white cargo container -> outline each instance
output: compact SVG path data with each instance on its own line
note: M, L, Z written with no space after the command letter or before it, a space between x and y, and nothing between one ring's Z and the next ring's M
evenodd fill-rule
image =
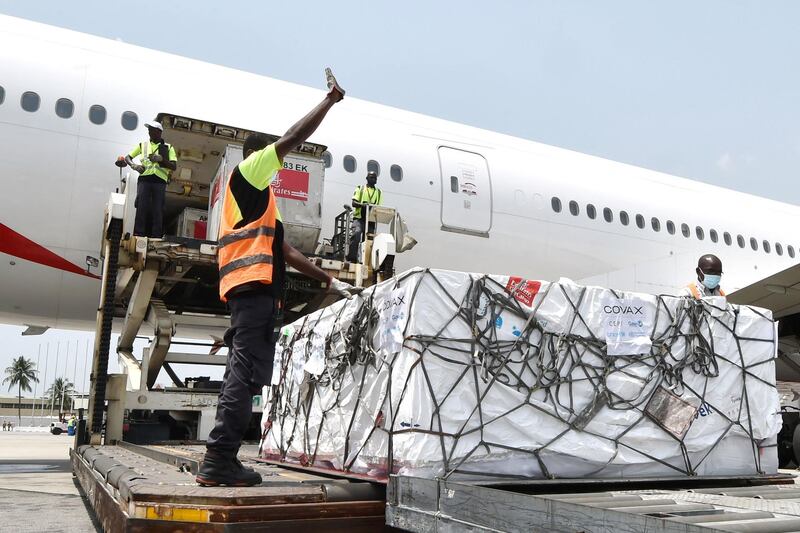
M207 238L207 229L208 211L203 209L191 208L185 208L178 217L176 235L180 237L203 240Z
M285 158L282 169L272 182L272 187L283 222L286 237L291 244L303 253L311 254L315 252L321 230L321 216L324 187L324 165L321 159L312 156L293 153ZM240 145L228 145L221 160L216 174L211 183L209 198L209 219L207 236L208 240L217 240L223 204L225 187L233 169L242 159L242 149Z

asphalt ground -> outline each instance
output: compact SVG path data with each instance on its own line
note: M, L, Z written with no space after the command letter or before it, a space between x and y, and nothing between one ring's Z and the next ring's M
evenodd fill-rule
M91 510L71 472L69 452L73 439L64 434L57 436L46 433L0 432L0 532L98 532L103 531L95 521Z

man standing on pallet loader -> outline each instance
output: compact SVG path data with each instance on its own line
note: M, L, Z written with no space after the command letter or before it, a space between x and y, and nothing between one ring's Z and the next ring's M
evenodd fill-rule
M139 173L137 184L136 209L134 228L134 235L155 238L163 238L163 214L167 184L169 180L170 172L177 169L177 156L174 148L163 140L163 125L156 121L151 121L144 124L148 130L149 140L138 144L130 153L117 161L118 166L123 167L127 164ZM139 156L142 162L138 164L132 160Z
M366 213L366 206L371 205L381 205L382 201L382 191L376 187L377 179L377 173L371 170L367 173L366 180L366 185L359 186L355 191L352 200L352 206L355 207L351 227L351 232L347 260L350 262L357 262L359 247L363 239L365 231L374 232L375 226L374 222L365 223Z
M706 254L699 258L696 270L697 279L688 284L684 289L683 295L693 297L697 299L710 296L725 296L725 292L720 288L720 284L722 273L722 262L718 257L712 254Z
M236 456L251 418L253 396L261 393L262 387L270 383L275 345L275 315L280 305L286 263L302 273L327 284L329 292L351 297L357 289L326 274L285 241L282 223L270 185L286 155L299 146L315 131L333 105L342 100L345 94L330 71L326 69L328 92L323 101L272 144L263 135L253 134L246 138L243 147L244 160L234 169L226 187L218 243L218 259L220 275L220 298L227 302L231 313L231 326L224 336L229 352L216 414L215 425L208 437L206 455L195 479L202 486L250 486L262 483L260 474L244 467Z

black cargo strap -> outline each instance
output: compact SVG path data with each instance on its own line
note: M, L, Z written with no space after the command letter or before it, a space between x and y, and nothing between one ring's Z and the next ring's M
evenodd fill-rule
M275 228L267 226L259 226L259 227L242 230L221 237L218 241L218 246L222 247L241 240L253 238L260 236L275 236Z
M220 268L220 278L221 278L235 270L257 264L273 264L273 257L268 254L257 254L232 261L224 266Z

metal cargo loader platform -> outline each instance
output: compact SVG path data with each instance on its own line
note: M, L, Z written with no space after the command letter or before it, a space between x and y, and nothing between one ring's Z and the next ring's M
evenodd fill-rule
M690 478L661 478L630 480L542 480L535 482L498 479L491 484L477 485L469 482L426 479L393 475L387 489L386 519L388 525L414 532L468 531L473 532L556 532L613 533L693 533L732 532L775 533L800 531L800 488L790 475L771 475L748 478L717 476Z
M122 442L115 446L81 446L70 452L73 471L104 529L113 532L218 531L259 531L267 528L271 531L330 531L355 532L392 531L385 527L385 487L380 484L352 481L297 471L248 459L248 455L256 456L256 447L243 447L240 454L244 464L259 471L264 479L262 485L254 487L199 487L193 478L205 447L197 445L139 446Z

